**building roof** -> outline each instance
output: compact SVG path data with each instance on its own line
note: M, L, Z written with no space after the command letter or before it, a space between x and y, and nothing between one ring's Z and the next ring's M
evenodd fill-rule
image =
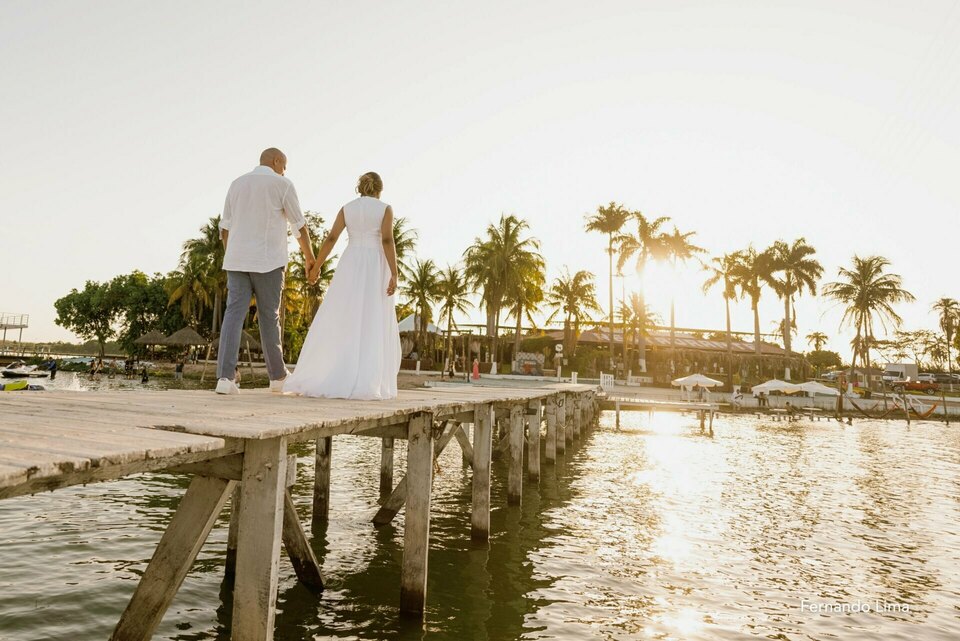
M676 333L675 338L676 349L725 352L727 348L726 341L697 338L686 334ZM607 328L596 330L586 330L581 332L578 343L606 344L609 339L609 332ZM646 337L647 347L670 348L671 344L669 332L654 332ZM751 355L755 353L754 343L734 339L731 343L731 349L734 354L744 354ZM761 354L769 356L785 356L785 349L775 345L761 341ZM545 334L559 341L563 339L563 330L552 330ZM613 334L615 343L623 343L623 334L622 330L615 329Z

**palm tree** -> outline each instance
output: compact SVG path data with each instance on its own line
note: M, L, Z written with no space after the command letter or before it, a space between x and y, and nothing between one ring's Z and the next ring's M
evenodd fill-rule
M893 305L915 300L913 295L902 287L902 278L898 275L885 272L890 265L889 259L879 256L860 257L855 255L851 268L841 267L838 271L839 280L824 285L823 293L846 307L840 325L853 325L856 334L852 342L854 348L851 366L851 378L856 365L857 357L861 356L868 373L867 380L869 387L870 348L875 341L874 327L877 322L886 330L888 324L894 329L903 322L894 309Z
M446 318L447 326L447 341L445 353L445 361L449 363L452 358L452 331L454 323L453 317L454 313L466 313L471 304L469 298L471 293L466 279L459 267L448 265L446 269L440 272L437 282L437 294L440 307L439 320L441 324Z
M946 358L948 366L948 372L952 374L952 364L950 348L955 333L960 323L960 304L957 300L950 298L940 298L932 305L932 310L938 313L938 320L940 327L944 333L946 349Z
M513 351L515 362L520 349L521 327L522 320L525 316L532 325L536 325L533 315L544 298L545 274L545 264L541 257L527 265L529 271L521 275L520 280L513 285L505 297L505 304L511 316L515 318L516 322Z
M483 237L477 237L464 253L465 273L471 286L482 292L482 301L487 317L487 333L491 338L491 360L498 363L498 335L501 313L506 299L524 280L525 276L537 270L544 260L539 252L539 241L531 237L522 237L529 226L527 222L512 214L501 216L497 224L489 224Z
M559 312L564 316L564 353L572 356L575 352L581 324L590 319L589 312L602 312L596 298L595 285L593 281L593 274L584 270L578 271L572 277L568 269L564 267L564 272L554 282L545 297L546 303L555 310L546 321L550 323Z
M619 235L630 214L622 205L612 201L607 205L598 207L596 213L587 216L585 228L587 232L598 232L607 235L608 245L607 249L609 273L609 341L610 359L612 364L614 357L614 314L613 303L614 299L613 288L613 259L615 251L614 246L615 235Z
M405 260L407 257L412 255L415 247L418 236L416 231L407 227L407 219L403 217L395 217L393 223L393 233L398 269L398 280L401 279L409 268Z
M792 245L778 240L767 250L770 256L770 271L764 279L784 302L785 314L783 324L784 329L782 333L787 361L791 356L791 330L796 327L796 321L793 315L793 304L795 296L801 296L805 288L812 295L816 295L816 284L823 272L823 267L813 256L816 250L808 244L804 238L798 238ZM789 379L789 367L785 378Z
M757 358L761 356L760 320L759 316L758 305L762 292L763 283L768 281L771 270L771 264L770 255L766 252L758 252L751 246L746 249L735 253L736 263L732 272L735 285L740 289L742 295L749 297L754 317L754 336L755 354Z
M636 271L640 278L640 286L638 294L642 298L639 308L643 314L647 306L643 303L644 293L644 273L646 264L650 260L661 260L667 256L663 235L659 230L670 218L662 217L651 220L647 218L638 210L630 214L637 223L636 234L619 234L615 240L618 246L619 257L617 266L619 272L631 258L635 259ZM638 346L640 371L646 371L645 354L645 337L641 334Z
M807 341L814 349L814 351L821 351L828 339L827 335L818 331L810 333L806 337Z
M707 250L693 244L689 239L697 233L695 232L682 233L674 226L672 233L663 235L662 239L665 246L665 251L671 262L672 268L675 274L679 263L684 263L696 254L703 253ZM671 360L675 352L675 296L671 294L670 319L670 336Z
M732 385L732 369L733 365L732 348L732 334L730 308L731 301L737 299L737 285L736 276L739 259L737 253L728 253L718 257L713 257L709 264L704 264L704 269L708 270L709 274L703 285L703 292L706 293L716 285L722 283L722 295L725 303L726 321L726 341L727 363L728 384Z
M216 333L219 328L226 285L226 273L222 269L224 250L220 237L220 215L211 218L200 227L201 236L184 241L177 271L168 291L170 304L180 301L182 314L194 324L198 324L207 308L212 308L211 332Z
M624 345L627 346L627 330L631 333L630 348L634 352L640 335L647 336L650 330L661 322L659 315L650 308L649 304L644 302L641 296L636 292L631 292L629 301L622 301L618 312L625 329L624 336Z
M423 357L428 324L432 319L432 304L439 299L439 275L435 263L430 259L423 261L417 259L410 267L406 268L404 282L400 289L400 293L406 297L416 310L415 317L419 321L417 327L417 345L418 353Z

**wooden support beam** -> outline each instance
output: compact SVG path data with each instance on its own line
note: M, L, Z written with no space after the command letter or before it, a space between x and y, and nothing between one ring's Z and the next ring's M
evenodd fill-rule
M565 453L567 439L566 438L566 422L567 424L565 395L560 392L557 396L557 453L561 455Z
M237 482L232 492L230 500L230 514L225 565L225 577L228 582L232 583L235 577L236 557L239 521L240 486Z
M381 499L385 499L393 490L394 445L394 439L391 437L382 438L381 453L379 492Z
M573 406L573 437L578 440L581 438L582 419L583 417L581 403L581 395L577 393L567 397L572 400Z
M330 477L332 453L332 436L318 438L316 442L314 487L312 513L312 521L314 528L319 529L319 527L328 522L330 497Z
M461 448L463 461L465 465L469 465L472 466L474 453L472 445L471 445L466 425L462 425L457 427L454 434Z
M529 402L527 407L528 411L527 415L528 421L528 477L530 481L538 482L540 475L540 433L542 416L542 405L539 399Z
M508 484L507 501L509 505L521 505L523 469L524 417L524 405L517 404L512 407L508 434L509 444Z
M572 400L574 395L570 394L563 394L564 437L565 446L573 443L574 437L574 420L575 408Z
M471 534L472 539L486 541L490 534L490 479L492 436L492 427L494 419L493 405L482 405L475 410L473 444L474 453L473 460Z
M170 472L217 478L238 481L242 480L243 454L235 454L205 461L177 466L169 469ZM294 485L296 481L296 455L287 455L286 479L285 483L287 487Z
M129 603L111 637L111 641L145 641L151 638L199 552L234 486L234 482L225 479L197 476L191 482L179 505Z
M307 588L316 593L322 592L324 588L324 583L319 564L299 519L289 489L285 489L284 494L282 541L298 578ZM316 503L313 510L316 517Z
M232 641L268 641L272 639L276 612L275 606L278 578L278 567L286 473L286 441L283 436L271 439L251 440L245 446L240 506L236 574L232 620Z
M404 548L401 575L400 614L422 616L426 599L431 491L434 461L434 446L432 425L433 417L431 413L423 413L410 420L408 432L407 467L408 490L407 495L404 528Z
M380 526L391 522L407 500L409 485L406 474L397 485L388 498L384 500L381 507L372 520L375 525ZM434 447L434 459L438 458L458 430L460 426L447 424L444 428Z
M558 411L557 404L557 399L555 395L550 395L546 400L545 404L546 426L545 460L548 465L555 464L557 451L557 415Z

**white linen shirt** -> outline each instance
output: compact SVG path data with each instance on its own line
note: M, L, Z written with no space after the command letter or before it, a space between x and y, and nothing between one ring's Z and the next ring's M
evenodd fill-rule
M262 165L233 181L228 191L219 228L230 232L223 262L223 270L262 273L266 273L287 265L289 259L288 248L288 224L292 227L297 237L306 222L293 184L289 179L276 173L272 168Z

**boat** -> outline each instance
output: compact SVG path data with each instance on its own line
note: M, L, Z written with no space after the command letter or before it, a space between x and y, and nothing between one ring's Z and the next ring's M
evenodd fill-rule
M26 367L10 367L0 370L0 375L5 378L43 378L49 376L49 372L39 369L35 366L30 366Z
M44 385L39 383L30 383L24 379L17 380L5 383L0 383L0 391L5 391L9 392L16 391L44 391L48 388Z

